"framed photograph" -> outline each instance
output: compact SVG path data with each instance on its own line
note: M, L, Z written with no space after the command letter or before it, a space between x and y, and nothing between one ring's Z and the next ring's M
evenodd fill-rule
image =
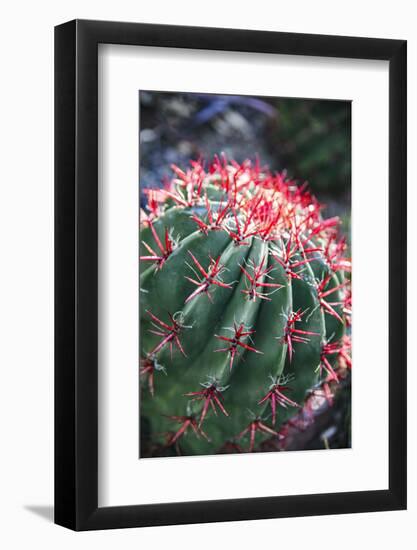
M55 249L56 265L55 394L55 523L76 530L84 530L392 510L406 508L406 41L394 40L76 20L55 28Z

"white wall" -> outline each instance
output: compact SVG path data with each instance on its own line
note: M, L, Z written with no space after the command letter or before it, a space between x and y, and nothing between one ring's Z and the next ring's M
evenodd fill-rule
M411 353L409 369L409 475L410 483L409 512L261 521L226 524L169 527L76 534L53 525L45 516L51 516L53 455L53 286L53 26L76 17L81 18L246 28L287 31L403 38L409 40L409 154L410 208L416 208L416 165L417 27L411 1L347 2L298 0L278 3L270 0L243 0L227 3L223 0L153 2L93 0L33 1L16 1L4 5L1 13L0 118L1 145L0 182L2 194L0 202L0 355L1 374L0 383L0 543L3 548L88 548L92 545L103 548L158 548L164 545L171 549L195 546L201 549L234 545L244 549L258 546L305 548L329 548L335 544L339 549L361 547L368 543L382 549L397 546L402 540L404 548L411 548L416 539L417 504L416 499L416 365ZM417 216L410 209L410 280L415 279ZM411 341L415 342L416 326L414 316L409 315ZM409 292L410 310L416 306L416 293L414 285Z

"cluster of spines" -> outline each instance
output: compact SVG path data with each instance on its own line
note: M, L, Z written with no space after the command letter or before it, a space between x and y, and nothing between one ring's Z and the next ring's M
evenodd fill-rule
M344 359L341 354L338 366L334 368L334 372L326 376L313 387L307 391L305 400L303 406L299 408L297 413L293 416L280 427L277 440L273 438L260 444L259 450L268 450L267 448L272 441L274 449L285 450L292 435L297 434L306 430L315 422L316 416L320 414L323 409L323 406L332 407L334 403L336 390L340 381L347 376L347 372L351 367L351 362L350 358ZM343 345L344 353L348 350L346 340ZM240 448L230 452L244 452L244 449Z
M176 177L162 189L147 189L148 202L146 212L142 212L142 224L150 228L155 245L143 244L149 254L141 256L142 261L151 262L157 270L163 269L165 262L179 244L166 228L164 239L160 239L153 224L172 205L190 209L198 206L190 216L199 231L207 236L210 231L225 231L236 246L247 246L251 237L280 243L279 247L272 244L270 254L285 271L289 279L303 279L305 266L316 259L314 253L320 252L328 268L328 274L320 280L310 280L316 291L319 304L325 313L349 325L351 309L351 293L349 279L328 289L332 275L338 271L350 271L350 260L345 256L347 247L344 239L338 235L339 218L323 220L321 214L322 207L306 188L286 179L285 174L272 174L249 161L239 164L216 156L206 171L202 162L192 162L190 170L184 171L173 165ZM160 341L142 361L141 374L148 377L150 392L154 393L154 373L165 369L157 363L156 354L167 345L172 353L174 347L186 357L180 338L182 329L192 328L185 325L181 311L168 313L171 322L164 322L148 309L147 313L153 326L149 331L160 337ZM202 431L202 425L209 408L215 413L223 407L218 381L202 383L205 389L184 395L205 401L198 419L193 413L169 418L182 425L167 442L171 446L191 428L197 436L209 437ZM215 287L232 288L233 282L225 282L221 276L227 268L220 263L220 257L212 258L204 266L189 250L190 258L189 266L191 276L184 276L196 287L184 302L189 302L202 293L210 300ZM267 256L258 263L241 264L240 268L245 278L246 288L242 292L248 301L269 300L269 295L283 286L267 281L273 267L268 267ZM235 322L234 327L225 327L232 332L229 336L214 334L225 346L214 351L229 353L231 370L235 357L241 350L262 353L251 345L251 335L256 332L242 322ZM329 358L337 357L350 369L350 339L346 335L341 342L323 342L318 369L332 380L339 381ZM293 342L308 343L310 338L320 334L302 330L297 324L307 312L298 310L287 315L285 330L281 338L287 345L290 361L293 356ZM277 380L274 387L258 403L271 403L272 424L275 424L276 406L298 406L282 393L290 388ZM256 416L237 438L250 434L249 450L253 450L256 431L275 431ZM331 295L339 289L344 291L344 302L332 302ZM209 200L208 186L221 194L217 201ZM335 305L342 305L344 319L336 312Z

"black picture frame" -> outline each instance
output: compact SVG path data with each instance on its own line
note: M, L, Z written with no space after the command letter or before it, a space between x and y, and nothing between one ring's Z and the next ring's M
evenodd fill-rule
M98 21L74 20L55 27L55 523L76 530L86 530L302 516L406 509L406 40L395 40L225 29L172 26ZM389 489L328 494L317 494L111 507L98 507L98 352L97 347L98 323L98 44L117 44L346 58L389 61L389 404Z

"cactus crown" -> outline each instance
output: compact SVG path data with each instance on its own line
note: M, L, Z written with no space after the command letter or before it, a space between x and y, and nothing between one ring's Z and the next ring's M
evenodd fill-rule
M350 262L346 255L346 242L339 234L339 218L323 218L322 206L306 188L286 179L285 174L273 174L248 160L240 164L216 156L206 170L202 162L193 162L186 172L173 165L175 176L163 189L147 189L147 209L142 212L140 234L140 345L142 382L141 413L150 423L152 440L157 445L174 446L184 454L214 454L221 446L243 444L250 451L266 437L284 437L278 430L305 400L312 388L323 381L336 380L341 367L350 367L349 339L346 333L350 312Z

